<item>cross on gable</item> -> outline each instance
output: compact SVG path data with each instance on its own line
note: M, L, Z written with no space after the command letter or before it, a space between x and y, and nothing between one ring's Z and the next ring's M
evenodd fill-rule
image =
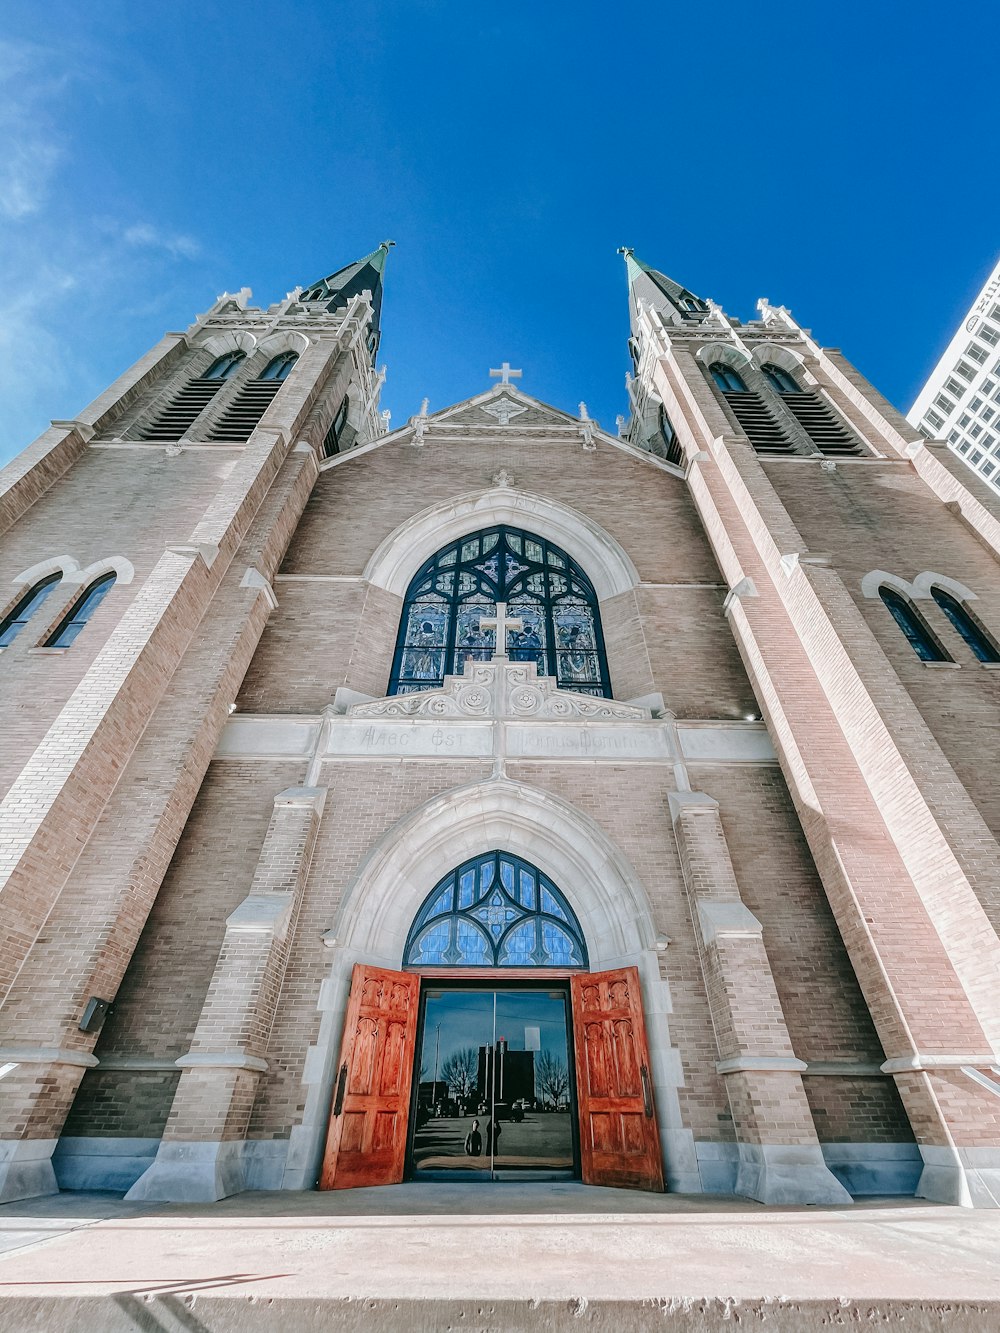
M504 361L500 369L490 369L489 374L491 378L499 378L502 385L508 385L511 379L521 378L524 375L522 369L512 369L508 361Z
M507 610L507 604L499 601L496 605L496 615L492 617L481 617L480 622L480 630L484 632L492 629L496 629L495 656L506 657L507 653L507 633L509 629L519 633L524 627L523 620L519 617L508 618L506 614Z

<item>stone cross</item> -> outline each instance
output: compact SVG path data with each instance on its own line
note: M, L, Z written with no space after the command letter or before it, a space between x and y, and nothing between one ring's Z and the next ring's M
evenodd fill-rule
M507 610L507 604L499 601L496 605L496 617L484 617L480 619L480 629L483 633L491 629L496 629L495 656L506 657L507 653L507 631L512 630L517 632L523 630L523 620L519 617L508 618L506 614Z
M512 369L508 361L504 361L500 369L490 369L489 374L491 378L499 378L502 385L507 385L512 378L521 378L523 375L523 371L519 369Z

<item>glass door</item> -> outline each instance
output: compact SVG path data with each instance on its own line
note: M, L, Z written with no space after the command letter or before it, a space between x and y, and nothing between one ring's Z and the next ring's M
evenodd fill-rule
M561 989L431 987L424 992L415 1086L411 1164L414 1179L495 1179L526 1174L565 1177L576 1175L575 1106L568 1020L568 993Z

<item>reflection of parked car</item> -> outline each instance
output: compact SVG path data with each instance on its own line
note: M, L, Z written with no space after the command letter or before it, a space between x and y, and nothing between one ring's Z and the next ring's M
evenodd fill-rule
M515 1102L512 1106L510 1112L510 1120L515 1123L520 1123L524 1118L524 1108L522 1102Z

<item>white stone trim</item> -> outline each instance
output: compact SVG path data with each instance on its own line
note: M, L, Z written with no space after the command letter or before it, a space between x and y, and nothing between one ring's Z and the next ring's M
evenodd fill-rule
M378 546L365 567L363 579L403 598L413 576L423 563L443 547L482 528L503 524L524 528L555 543L581 565L602 601L634 588L640 583L637 568L619 543L590 518L560 502L525 491L499 487L446 501L421 511L403 523Z
M215 360L228 352L240 350L244 352L248 358L252 356L258 345L256 337L247 330L218 332L201 343L191 350L204 350L209 352Z
M92 1068L98 1065L98 1059L90 1053L66 1048L44 1046L7 1046L0 1048L0 1062L5 1063L9 1062L17 1064L63 1064L86 1068Z
M888 586L910 600L928 599L930 595L929 589L925 591L917 588L914 584L884 570L872 570L861 579L861 587L862 595L867 598L879 598L879 589L883 586Z
M739 1072L779 1072L804 1073L808 1070L807 1063L793 1057L777 1057L747 1054L728 1058L716 1062L716 1071L722 1075Z
M695 359L700 362L707 372L710 365L716 361L731 366L739 372L753 364L750 356L735 345L720 341L704 344L695 354Z
M943 575L930 571L924 571L917 575L913 581L914 596L931 597L933 587L937 586L954 596L959 602L977 599L977 595L962 583Z
M308 350L311 344L309 338L304 334L295 330L285 329L276 332L266 337L259 342L256 350L264 356L268 362L285 351L292 351L301 356Z
M80 568L79 563L73 556L63 555L50 558L33 565L11 580L14 586L32 585L53 573L59 572L66 578L75 575Z
M66 576L67 584L86 586L108 573L114 572L118 583L125 585L129 584L134 580L135 574L134 566L126 557L118 555L100 559Z

